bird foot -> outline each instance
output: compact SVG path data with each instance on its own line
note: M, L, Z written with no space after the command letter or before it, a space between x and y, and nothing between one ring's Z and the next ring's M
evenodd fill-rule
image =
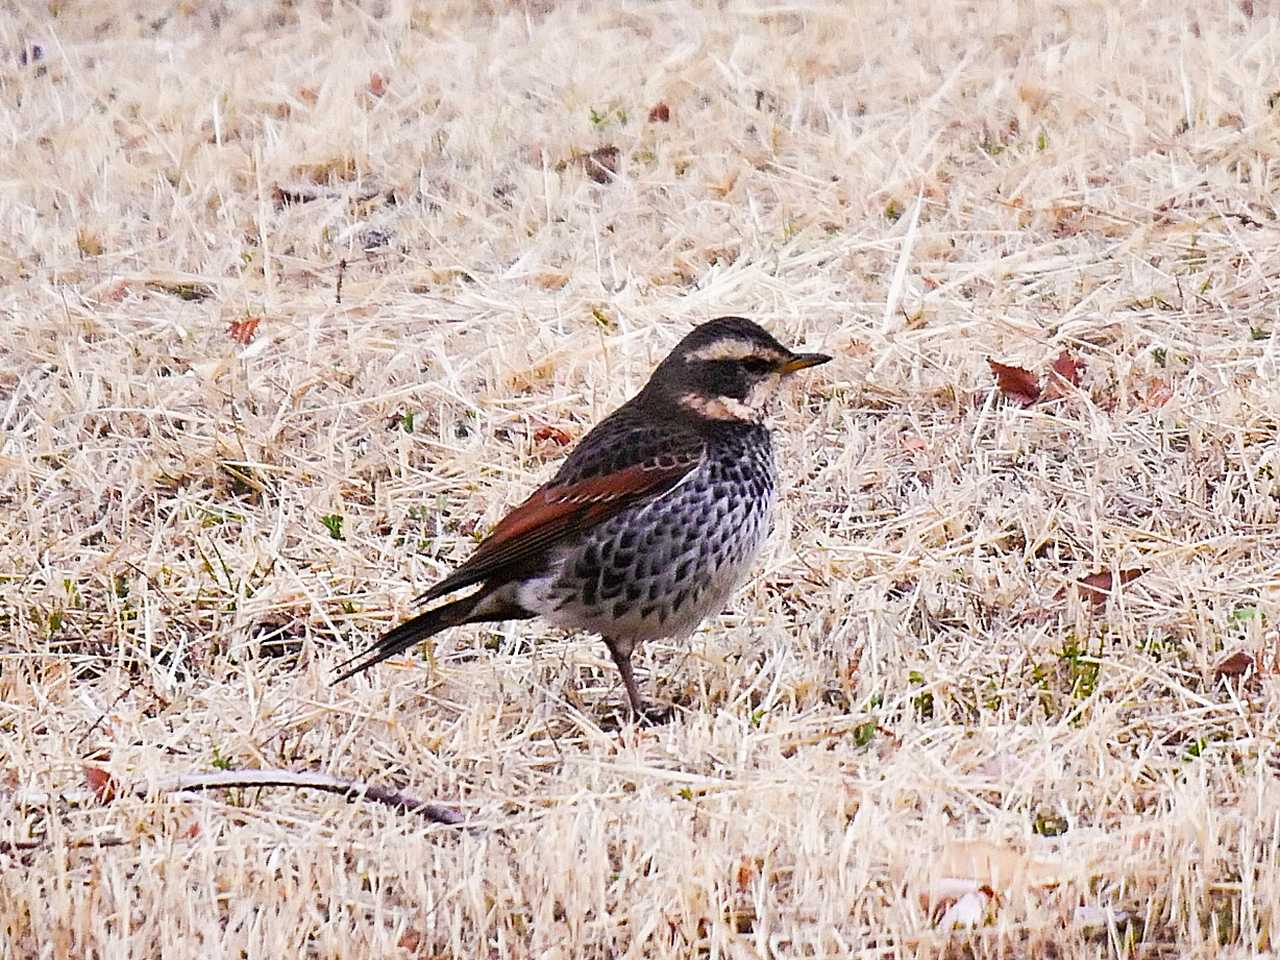
M606 730L617 731L631 725L644 729L658 727L671 722L677 716L674 706L669 705L643 704L638 712L630 703L622 703L615 709L609 711L602 719L601 726Z
M639 727L654 727L664 725L671 722L676 716L674 705L645 704L639 712L632 711L632 717Z

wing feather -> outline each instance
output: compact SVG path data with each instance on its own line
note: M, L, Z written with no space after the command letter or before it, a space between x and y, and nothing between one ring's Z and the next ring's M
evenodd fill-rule
M636 503L659 496L675 487L701 463L703 454L699 451L677 454L668 454L618 470L566 483L554 480L544 485L504 517L466 562L450 575L416 598L419 603L430 601L453 591L515 570L573 532L604 521Z

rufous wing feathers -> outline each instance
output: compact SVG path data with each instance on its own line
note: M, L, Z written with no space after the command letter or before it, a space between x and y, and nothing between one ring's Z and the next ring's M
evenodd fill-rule
M505 516L465 563L449 576L415 599L421 603L500 574L505 569L517 567L571 532L603 521L640 500L661 495L674 487L702 461L700 456L669 456L567 484L547 483Z

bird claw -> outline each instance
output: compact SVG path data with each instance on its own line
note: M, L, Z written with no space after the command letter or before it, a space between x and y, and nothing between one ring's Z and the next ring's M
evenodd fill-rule
M673 721L676 715L675 707L671 705L664 705L646 704L638 714L632 713L633 720L641 727L655 727L665 725Z
M676 717L676 709L671 705L665 706L645 703L638 712L631 703L623 703L616 709L610 710L602 719L601 725L603 729L616 732L633 725L640 729L652 729L669 723Z

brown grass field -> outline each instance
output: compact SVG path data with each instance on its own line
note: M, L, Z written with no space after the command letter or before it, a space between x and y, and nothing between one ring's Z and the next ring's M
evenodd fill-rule
M612 2L0 1L0 958L1264 957L1280 949L1280 218L1280 10L1267 0L1149 3ZM652 645L638 661L645 692L676 709L670 724L642 729L620 719L623 694L603 644L532 623L457 630L336 688L333 666L411 611L411 596L452 567L694 324L728 312L753 317L789 343L837 356L786 393L775 414L785 492L757 578L688 642ZM375 802L301 788L174 789L205 773L244 778L322 773L404 791L458 812L461 828ZM989 359L1035 374L1001 391Z

